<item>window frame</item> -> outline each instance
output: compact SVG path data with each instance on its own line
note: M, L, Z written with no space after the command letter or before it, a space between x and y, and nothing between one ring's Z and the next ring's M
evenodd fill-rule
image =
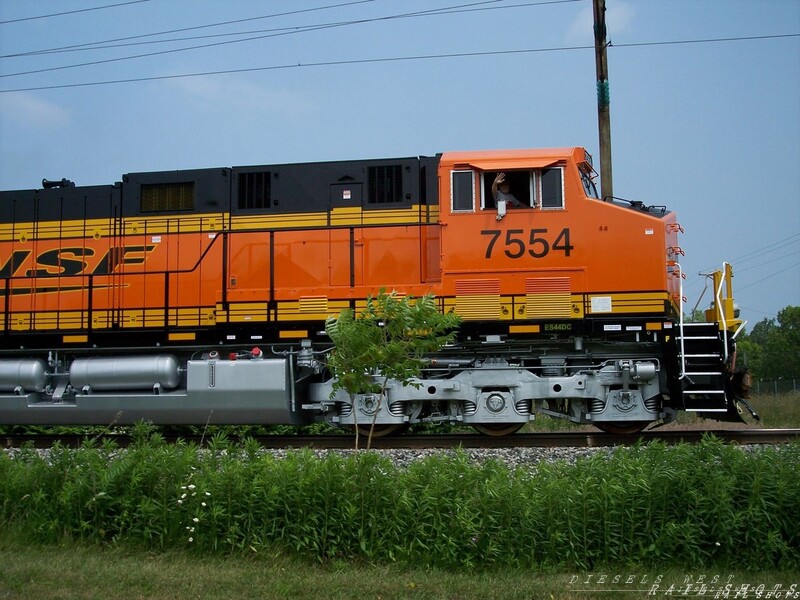
M476 172L472 169L452 169L450 173L450 205L451 213L456 213L463 214L476 212ZM456 208L455 203L455 183L456 175L469 174L471 178L471 186L472 190L471 205L470 209L464 208Z
M560 165L543 168L538 170L539 190L539 199L538 208L544 211L561 210L565 210L566 206L565 183L565 177L564 179L565 170L564 166ZM544 206L544 171L558 171L560 174L560 206Z
M589 171L580 168L580 174L585 196L591 199L600 199L600 195L597 189L597 187Z
M528 196L533 203L521 209L519 208L514 210L534 209L538 207L539 201L539 197L537 169L512 169L514 168L501 171L480 171L481 193L481 199L480 210L496 210L496 201L492 198L492 202L493 206L487 206L487 201L486 190L491 188L491 184L487 185L486 175L493 174L495 178L498 172L503 172L509 173L513 172L517 173L524 172L528 174Z

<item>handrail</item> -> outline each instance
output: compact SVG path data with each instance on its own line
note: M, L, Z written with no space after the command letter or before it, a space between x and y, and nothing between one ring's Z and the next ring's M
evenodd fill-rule
M219 239L235 234L283 232L314 231L334 229L367 228L390 227L436 227L437 223L392 223L375 225L371 224L301 227L284 229L280 228L246 228L231 230L232 229L206 232L217 234L201 253L194 265L182 269L166 270L139 271L129 274L140 275L179 274L195 272ZM0 281L18 281L32 279L28 275L0 275ZM68 276L58 273L37 275L37 278L48 279L55 279ZM80 273L69 277L90 277L93 273Z
M681 266L677 261L672 261L675 263L672 265L678 269L679 291L679 321L680 355L680 374L678 378L680 380L686 377L684 335L684 310L683 287L683 276Z
M727 275L730 264L726 262L723 262L718 285L715 294L715 301L716 311L721 324L721 329L723 333L723 347L724 363L727 363L728 359L728 337L727 322L725 314L725 307L723 303L722 292L723 286L726 282Z
M229 231L213 232L215 236L202 252L194 264L188 268L169 270L154 270L150 271L144 270L126 274L137 275L182 274L196 271L218 240L228 235ZM65 277L84 277L91 278L95 276L93 273L81 273L73 275L64 275L60 273L49 273L41 275L37 275L36 278L41 279L55 279ZM11 275L0 276L0 281L5 281L7 282L28 280L33 278L26 275ZM99 276L108 276L119 275L119 273L107 273Z

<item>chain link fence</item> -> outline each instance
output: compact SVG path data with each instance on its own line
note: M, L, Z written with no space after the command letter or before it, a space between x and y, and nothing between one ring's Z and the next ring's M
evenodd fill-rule
M760 395L778 395L796 392L800 392L800 379L794 378L770 380L753 380L751 390L751 394Z

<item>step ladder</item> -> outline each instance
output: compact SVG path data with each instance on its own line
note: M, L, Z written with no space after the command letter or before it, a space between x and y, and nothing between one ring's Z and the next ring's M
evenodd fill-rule
M717 323L684 323L680 325L678 340L680 371L679 379L681 380L684 409L690 412L718 412L723 413L728 411L728 402L726 396L726 385L727 377L725 365L725 341Z

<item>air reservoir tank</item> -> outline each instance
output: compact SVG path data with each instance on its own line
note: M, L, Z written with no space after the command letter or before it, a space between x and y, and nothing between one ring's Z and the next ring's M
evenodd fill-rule
M177 359L171 355L120 357L111 358L97 357L76 359L71 365L69 373L70 383L79 390L87 386L95 391L139 390L152 389L157 385L165 389L175 389L180 383L181 378Z
M40 359L19 359L15 360L0 360L0 391L10 392L15 390L20 387L25 391L30 392L40 392L44 391L49 381L49 377L45 361Z

